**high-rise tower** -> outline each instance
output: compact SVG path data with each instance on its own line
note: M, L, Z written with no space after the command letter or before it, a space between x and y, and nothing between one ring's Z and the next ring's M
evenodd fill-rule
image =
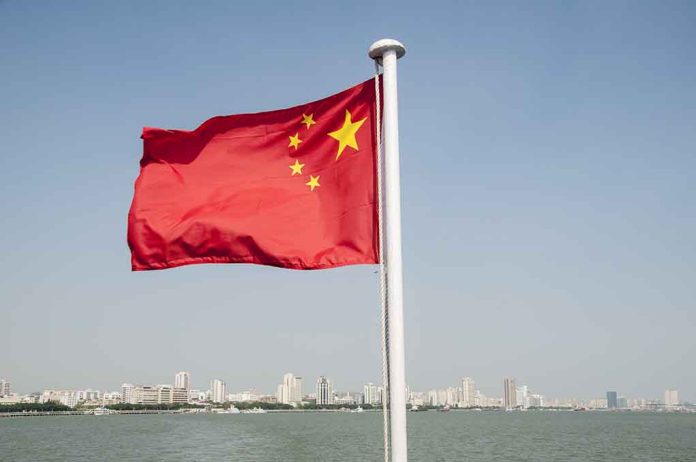
M323 376L322 376L317 380L316 389L316 405L328 405L333 404L333 390L331 380Z

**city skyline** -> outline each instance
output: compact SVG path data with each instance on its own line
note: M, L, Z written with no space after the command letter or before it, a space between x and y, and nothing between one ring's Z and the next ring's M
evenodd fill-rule
M529 384L519 385L518 380L512 377L502 378L502 386L498 394L494 391L486 393L477 387L475 379L471 377L462 377L452 385L438 386L415 390L409 386L409 393L419 394L423 404L450 405L456 404L458 407L493 406L509 409L524 407L543 406L543 402L586 403L605 403L605 407L610 409L627 407L627 402L639 400L656 403L661 402L667 407L692 402L678 390L673 388L664 388L651 394L637 396L610 390L597 393L577 396L548 394L543 392L543 386L534 386L531 394ZM174 397L174 389L180 388L192 393L207 394L212 403L223 403L231 396L260 396L271 397L279 403L296 405L308 396L323 394L322 404L332 404L339 393L361 393L368 404L380 405L382 397L382 386L372 382L363 382L363 386L356 388L336 386L330 377L320 375L312 384L310 392L304 392L302 387L304 379L289 372L282 375L282 381L273 392L254 386L243 388L229 387L224 380L217 378L210 380L208 389L196 387L190 371L180 371L173 376L173 381L147 385L143 382L133 383L124 382L117 387L96 388L72 387L49 387L42 390L84 390L111 393L118 387L127 403L133 393L149 393L153 396L165 392ZM11 381L0 377L0 397L3 391L10 390ZM31 393L40 393L40 389L29 392L18 392L12 387L12 393L25 396ZM248 398L238 401L248 401L253 400Z
M266 111L316 100L373 77L367 47L382 36L400 39L408 50L399 71L406 373L410 387L452 386L466 375L486 394L500 395L500 378L509 376L553 396L603 396L608 389L634 396L660 395L668 387L694 394L696 376L687 364L695 356L696 189L694 59L696 3L679 1L667 7L656 2L540 2L354 3L361 20L334 21L341 9L327 2L284 5L211 1L205 9L191 2L167 9L150 2L85 2L68 9L63 2L0 2L0 39L5 46L0 118L3 238L0 242L0 316L3 326L0 371L18 389L90 386L103 388L129 378L152 384L171 381L170 372L189 367L193 378L220 378L235 390L256 386L273 391L280 371L292 370L312 380L324 374L343 388L361 390L363 380L381 380L379 278L375 265L306 272L247 265L205 265L132 275L125 226L143 148L140 136L144 126L192 129L212 116ZM301 40L290 16L298 14L317 39ZM281 47L260 47L259 36Z

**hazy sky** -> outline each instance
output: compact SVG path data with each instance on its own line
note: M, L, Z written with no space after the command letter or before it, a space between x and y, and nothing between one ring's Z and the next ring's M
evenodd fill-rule
M190 370L194 387L206 389L212 377L226 380L231 391L254 387L270 393L288 370L305 377L311 388L320 373L333 379L338 390L359 390L364 382L380 380L378 281L374 266L305 272L245 265L200 265L149 273L130 273L126 220L142 149L140 134L142 126L192 129L210 116L275 109L321 98L369 78L373 70L366 48L377 38L396 37L408 47L399 69L408 383L417 390L455 385L462 376L472 376L486 395L500 396L505 375L547 396L592 398L611 389L630 397L661 397L665 388L678 388L685 399L696 400L696 6L695 2L380 2L213 2L0 2L0 282L0 374L22 393L53 387L117 389L122 382L171 383L177 370Z

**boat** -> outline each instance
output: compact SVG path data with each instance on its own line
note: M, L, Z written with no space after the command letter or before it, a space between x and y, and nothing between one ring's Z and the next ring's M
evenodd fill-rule
M111 414L111 410L105 407L96 407L92 412L93 415L107 415Z
M445 406L437 410L440 412L449 412L451 408L450 407L449 405L445 405Z
M359 413L364 412L363 408L360 406L358 406L358 407L351 410L352 413Z
M267 413L267 411L259 407L257 407L255 408L249 409L241 411L242 413L247 414L263 414Z

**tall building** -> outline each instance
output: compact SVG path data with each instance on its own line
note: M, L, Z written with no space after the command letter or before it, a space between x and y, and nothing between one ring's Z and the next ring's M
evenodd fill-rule
M322 376L317 380L316 389L316 405L329 405L334 404L333 390L331 380L323 376Z
M121 399L123 403L134 404L134 393L135 385L127 383L123 383L121 387Z
M363 386L363 404L378 405L382 403L381 396L381 392L380 387L370 382Z
M525 409L529 408L528 393L528 386L524 385L524 386L516 388L516 406Z
M513 409L517 404L517 399L516 390L515 379L511 378L504 378L504 395L503 404L506 409Z
M441 404L438 397L438 390L433 389L428 391L428 396L427 401L429 406L438 406Z
M10 389L10 382L7 381L3 379L1 380L0 381L0 397L4 396L8 396L11 394Z
M211 400L215 403L223 403L227 401L227 397L226 386L225 382L219 379L214 379L211 383Z
M180 371L175 376L175 383L174 388L182 388L187 390L191 390L190 373L186 371Z
M618 408L618 399L617 392L615 391L608 391L606 394L607 404L607 408L610 409L614 409Z
M674 407L679 405L680 404L678 390L666 390L664 394L664 403L666 407Z
M477 405L476 400L476 393L475 382L472 378L468 377L464 377L461 382L462 383L461 390L462 390L460 407L473 407Z
M302 383L303 379L300 377L296 377L291 373L286 373L283 377L283 382L277 387L277 402L284 404L298 404L302 402Z

